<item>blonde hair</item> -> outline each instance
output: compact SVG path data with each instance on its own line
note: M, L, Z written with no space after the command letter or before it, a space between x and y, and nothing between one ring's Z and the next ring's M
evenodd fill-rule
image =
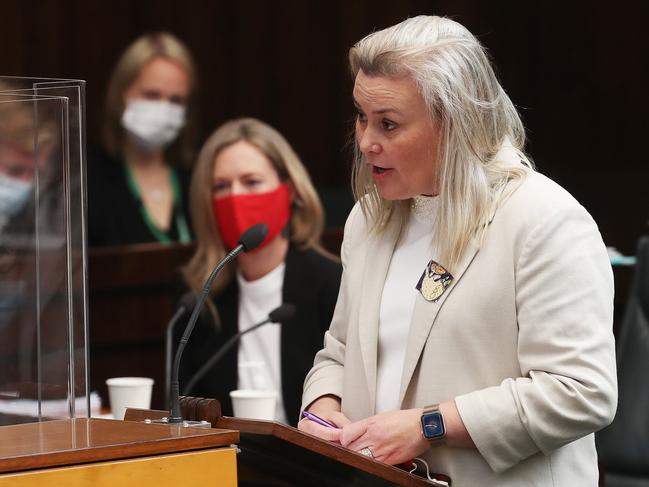
M499 83L483 46L465 27L450 19L431 16L417 16L365 37L349 50L350 67L355 77L361 69L367 76L406 77L414 80L431 117L440 127L439 169L438 182L440 203L436 223L439 262L453 272L471 241L481 242L495 207L514 191L532 168L532 163L523 152L525 131L517 110ZM402 231L408 219L410 201L387 201L380 197L362 153L355 143L355 158L352 179L353 192L374 231L382 232L388 221L398 220ZM510 143L521 162L512 163L510 159L497 157L499 150Z
M245 141L260 150L270 161L282 182L289 182L294 192L294 203L289 224L289 241L301 249L312 248L326 255L320 244L320 240L324 225L324 214L320 201L309 176L300 159L283 136L272 127L254 118L242 118L227 122L218 128L208 139L201 150L192 178L190 190L190 211L196 237L196 252L183 271L186 280L193 291L198 291L214 267L226 254L226 248L220 235L213 215L212 194L212 176L215 159L225 148L240 141ZM232 270L226 268L216 280L212 290L216 294L224 288L232 277Z
M150 62L157 58L163 58L171 61L182 67L188 74L190 81L190 95L187 106L187 122L180 135L165 151L167 157L170 163L178 165L190 165L194 155L195 110L196 72L194 61L187 47L177 37L165 32L143 35L133 42L124 52L113 69L108 85L105 106L103 134L103 141L106 148L111 155L116 156L120 153L124 138L124 132L120 122L125 107L124 94L138 77L143 67Z
M38 147L41 152L50 150L56 142L57 127L54 121L56 114L50 113L52 105L45 103L38 109L38 97L32 97L29 90L25 91L24 87L19 82L10 80L0 80L0 143L11 145L25 152L34 152Z

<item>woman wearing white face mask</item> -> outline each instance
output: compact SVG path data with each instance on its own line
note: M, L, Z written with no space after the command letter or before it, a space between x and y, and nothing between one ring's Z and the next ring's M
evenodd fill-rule
M47 171L46 163L54 146L55 133L54 126L43 112L36 124L34 117L34 107L29 103L10 102L12 96L0 97L0 108L0 247L6 234L24 234L32 230L35 199L35 175L40 174L40 212L45 211L47 196L52 177L52 170ZM19 83L13 84L6 81L0 81L0 91L19 90L23 87ZM35 138L38 142L38 151L33 150ZM0 255L4 252L0 249Z
M179 40L166 32L144 36L135 41L124 53L115 67L108 86L104 130L104 150L91 153L88 166L88 233L90 246L129 244L150 242L171 243L188 243L192 238L186 208L187 189L189 184L189 165L193 159L191 138L193 122L190 99L195 85L195 68L189 51Z

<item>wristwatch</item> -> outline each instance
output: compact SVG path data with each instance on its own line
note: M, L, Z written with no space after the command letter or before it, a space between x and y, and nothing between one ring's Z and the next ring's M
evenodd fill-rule
M421 417L422 433L424 438L429 441L436 441L441 440L445 437L446 431L443 417L438 404L424 407Z

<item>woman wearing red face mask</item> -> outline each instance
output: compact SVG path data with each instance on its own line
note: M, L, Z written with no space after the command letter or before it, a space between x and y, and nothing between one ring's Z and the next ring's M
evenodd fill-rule
M198 292L212 269L237 242L242 233L254 223L268 224L268 235L259 247L250 253L240 254L235 265L225 268L213 286L211 303L217 317L216 324L205 319L196 326L181 365L181 388L227 339L267 317L268 313L284 302L296 305L296 316L280 325L268 325L244 336L237 346L187 394L221 399L224 414L232 415L229 391L237 389L264 388L279 391L275 419L292 424L297 423L303 381L317 351L321 348L323 335L331 320L340 282L341 266L323 251L319 243L323 227L323 210L306 170L288 143L276 130L260 121L248 118L228 122L214 132L204 145L193 174L190 192L190 208L197 241L196 253L184 271L186 282L194 292ZM253 371L237 366L244 363L257 364Z

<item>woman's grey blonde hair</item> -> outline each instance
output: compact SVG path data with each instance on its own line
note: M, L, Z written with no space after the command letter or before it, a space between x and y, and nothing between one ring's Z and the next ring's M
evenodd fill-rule
M245 141L258 149L268 158L282 182L289 184L293 191L294 200L289 223L288 236L291 243L301 249L312 248L326 255L320 244L320 240L324 226L324 213L317 193L305 168L297 155L286 140L278 131L261 121L253 118L242 118L227 122L218 128L208 139L202 148L192 176L190 191L190 210L196 238L196 252L183 271L186 281L195 293L199 290L213 268L226 254L226 249L215 221L213 210L212 177L215 160L224 149L240 141ZM217 294L225 287L232 277L232 269L225 268L213 285L213 293Z
M361 70L366 76L406 77L414 80L431 117L440 128L441 138L437 156L439 163L438 185L440 201L436 224L438 260L453 272L472 240L479 245L497 205L512 193L532 168L532 163L524 153L525 131L517 110L499 83L483 46L465 27L450 19L432 16L417 16L365 37L350 49L349 59L353 77ZM388 201L381 198L371 177L371 170L356 143L352 183L354 193L374 231L381 231L388 221L398 220L402 228L408 220L410 200ZM505 145L516 152L516 159L498 157L499 152Z
M187 47L177 38L170 33L161 32L144 35L138 38L124 51L113 70L108 85L104 110L103 143L108 152L114 156L118 156L121 152L125 134L121 124L121 118L125 107L124 94L138 77L143 67L150 62L157 58L163 58L171 61L182 67L188 74L190 81L190 94L187 106L187 113L186 124L179 136L165 151L168 161L174 165L188 166L193 162L195 141L194 136L196 121L195 93L197 84L195 63Z

